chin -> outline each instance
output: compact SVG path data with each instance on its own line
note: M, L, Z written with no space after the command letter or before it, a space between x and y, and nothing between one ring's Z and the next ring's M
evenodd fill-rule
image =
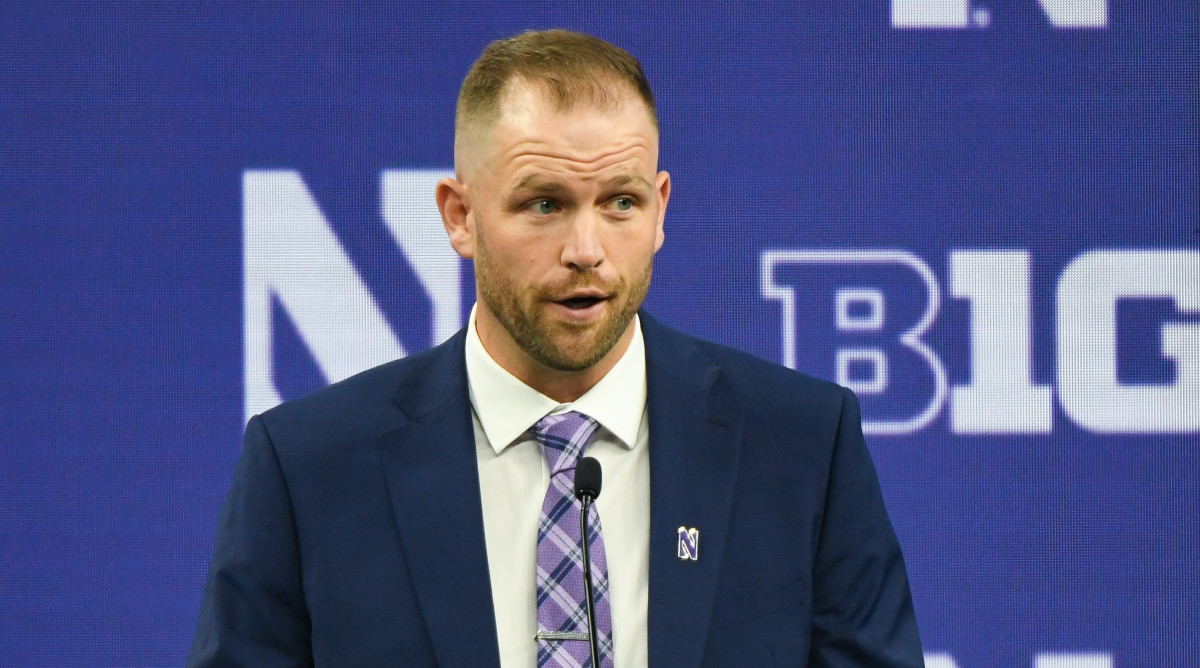
M541 345L532 346L527 352L545 366L559 371L570 372L583 371L600 363L611 351L615 346L615 342L606 346L606 342L600 340L602 332L595 327L588 327L586 331L566 334L557 341L542 340Z
M553 359L543 361L549 366L560 371L582 371L590 368L602 361L609 351L588 350L584 351L564 351L560 349L555 352Z

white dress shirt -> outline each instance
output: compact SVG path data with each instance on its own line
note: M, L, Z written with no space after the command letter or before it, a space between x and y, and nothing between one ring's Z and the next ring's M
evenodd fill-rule
M576 410L593 418L601 425L585 454L597 458L603 469L603 486L595 504L600 518L607 560L616 668L641 668L648 663L647 629L649 545L649 468L645 350L639 320L635 317L633 342L615 366L589 391L573 403L562 404L529 387L498 365L487 353L475 329L475 309L470 316L465 347L465 361L472 407L486 544L501 663L506 668L530 668L537 665L536 559L539 516L549 482L549 469L529 428L548 413Z

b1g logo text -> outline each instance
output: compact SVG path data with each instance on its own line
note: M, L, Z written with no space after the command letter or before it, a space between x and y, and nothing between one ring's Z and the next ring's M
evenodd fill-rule
M1083 252L1063 266L1053 287L1034 293L1030 279L1030 254L1024 250L953 250L947 262L949 296L968 305L967 336L953 331L948 339L934 325L945 305L942 287L930 266L915 254L899 249L790 249L764 251L760 258L761 297L780 304L782 363L821 376L831 376L860 395L864 405L864 431L876 434L908 434L925 428L947 407L950 429L957 434L1052 432L1055 396L1066 417L1082 428L1099 433L1199 433L1200 426L1200 251L1181 249L1147 250L1114 249ZM1036 382L1034 360L1053 367L1052 382ZM947 368L967 369L953 384ZM1034 322L1036 306L1045 311L1048 322Z

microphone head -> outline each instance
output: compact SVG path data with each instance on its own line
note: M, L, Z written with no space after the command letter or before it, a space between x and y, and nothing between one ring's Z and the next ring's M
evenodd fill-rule
M582 499L585 495L594 501L599 496L602 484L602 471L599 462L591 457L584 457L577 463L574 481L574 491L576 498Z

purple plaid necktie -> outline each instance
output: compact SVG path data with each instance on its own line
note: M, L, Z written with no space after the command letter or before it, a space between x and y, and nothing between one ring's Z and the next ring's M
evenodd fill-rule
M538 666L591 667L588 620L583 580L580 518L581 503L574 495L574 472L577 464L599 425L591 418L577 412L547 415L531 428L539 443L550 470L551 480L542 509L539 526L537 576L538 632ZM599 652L601 668L611 668L613 648L606 561L598 514L594 503L589 512L589 546Z

